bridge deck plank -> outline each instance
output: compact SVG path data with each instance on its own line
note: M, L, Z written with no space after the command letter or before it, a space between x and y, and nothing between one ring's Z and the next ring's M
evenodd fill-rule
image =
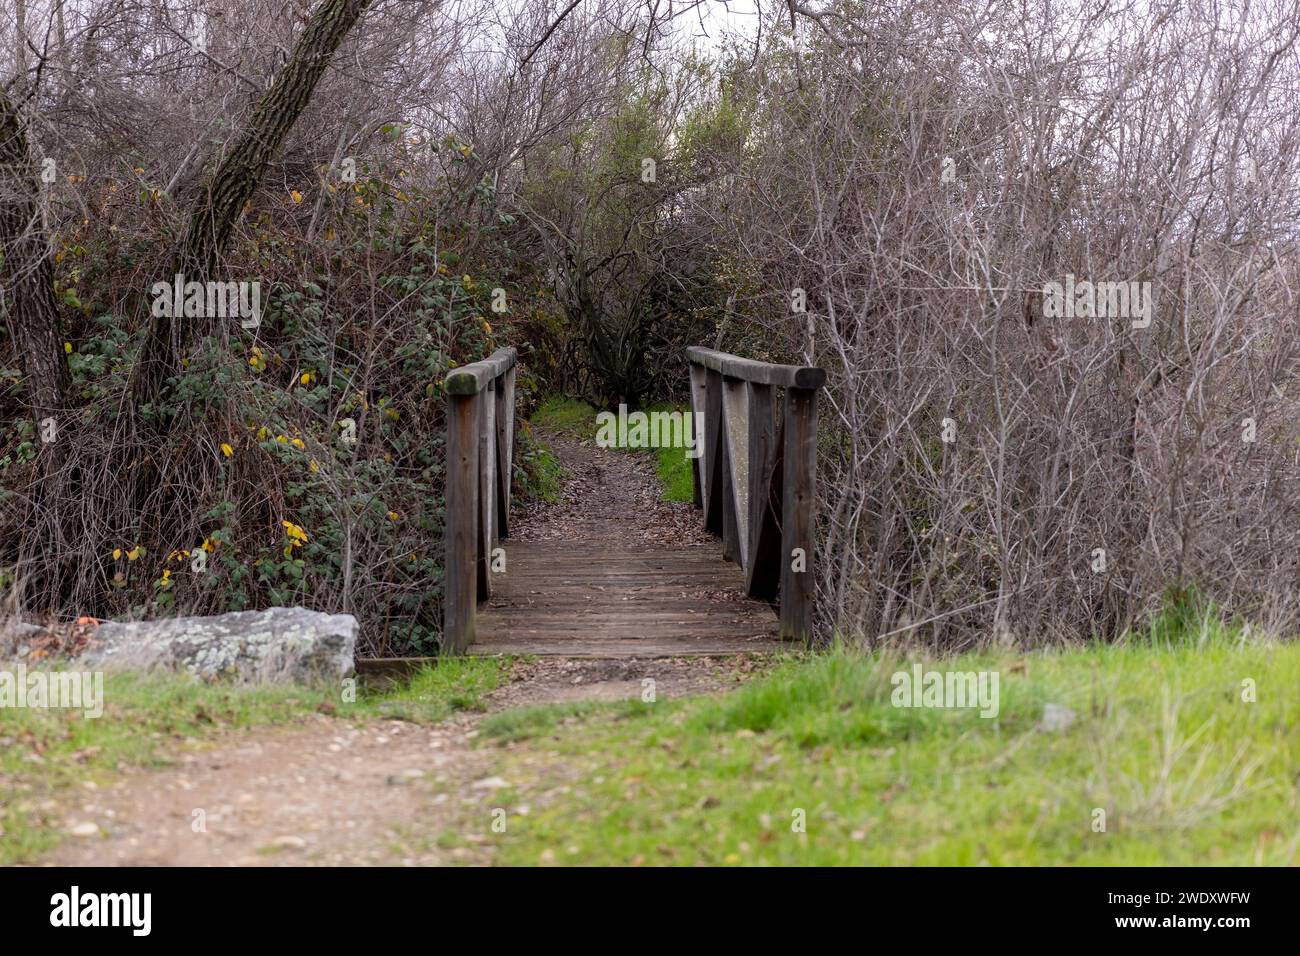
M652 657L716 655L787 650L794 646L777 640L778 620L770 605L744 597L744 573L711 549L699 547L632 549L614 540L586 539L578 541L506 541L506 572L494 574L494 595L479 607L476 642L467 649L472 655L496 654L587 657Z

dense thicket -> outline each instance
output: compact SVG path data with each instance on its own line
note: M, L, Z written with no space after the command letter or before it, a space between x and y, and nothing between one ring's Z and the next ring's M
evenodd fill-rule
M20 613L114 616L297 603L359 615L368 652L431 650L440 630L442 375L507 343L522 347L525 398L560 391L603 404L682 398L685 343L828 368L820 441L819 607L821 632L954 643L1115 636L1162 601L1207 601L1275 630L1296 628L1300 549L1296 421L1299 12L1283 0L1231 9L1201 1L1146 10L1095 0L1057 5L992 2L955 9L925 2L795 5L732 21L632 2L520 3L508 15L476 2L273 3L213 0L197 8L119 0L47 1L0 25L0 284L0 586ZM261 283L262 321L159 319L152 290L200 245L214 279ZM1150 288L1150 316L1052 315L1043 291L1067 279ZM305 97L293 53L313 31L338 44ZM294 88L295 119L273 126L279 146L251 136L276 88ZM201 226L221 199L221 241ZM230 207L232 168L249 198ZM161 369L156 389L140 387L144 369Z

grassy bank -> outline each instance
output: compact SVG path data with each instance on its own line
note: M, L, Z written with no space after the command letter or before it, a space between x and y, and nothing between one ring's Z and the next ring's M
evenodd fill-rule
M450 659L421 671L405 684L378 690L358 689L352 702L344 698L343 687L264 686L252 687L199 683L178 675L107 674L104 680L102 717L88 718L79 710L0 707L0 865L32 861L59 841L64 827L59 808L87 784L101 786L120 768L167 766L185 747L199 746L232 730L288 723L316 711L356 720L390 717L432 723L460 710L477 708L481 696L497 686L506 665L498 660Z
M516 786L509 796L528 805L527 815L511 815L507 833L496 836L501 862L607 864L1294 864L1300 835L1296 779L1300 766L1295 689L1300 681L1300 645L1243 645L1219 633L1202 642L1142 643L1018 655L976 654L924 665L933 669L997 672L1001 703L995 720L971 710L894 707L891 675L915 661L843 651L787 663L771 675L724 697L557 714L543 710L494 718L483 730L515 743L502 751L501 775ZM561 770L538 774L538 751L557 753Z
M532 423L580 439L594 441L597 429L595 408L583 401L562 397L554 397L542 404L532 418ZM669 501L690 502L693 498L693 483L691 462L682 448L628 449L651 454L655 457L656 472L664 488L664 498ZM678 412L684 415L689 411L684 407L658 403L645 412Z

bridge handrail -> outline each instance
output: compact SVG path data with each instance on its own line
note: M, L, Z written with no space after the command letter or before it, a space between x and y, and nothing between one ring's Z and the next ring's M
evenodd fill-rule
M492 552L508 533L513 463L515 388L517 349L502 348L483 360L450 370L444 377L444 390L448 399L448 422L446 455L444 601L443 651L461 653L474 641L477 602L490 597Z
M813 573L816 483L817 393L827 377L821 368L764 363L700 347L687 347L693 420L704 423L703 450L693 461L694 499L703 512L705 528L722 538L725 557L743 567L747 594L767 600L778 607L781 637L808 642L812 638L815 585ZM783 389L779 416L775 388Z
M688 361L725 375L758 384L814 389L819 388L825 383L826 373L822 368L776 364L752 360L702 347L692 346L687 348Z
M492 381L499 378L516 365L517 357L517 348L507 347L498 350L485 359L449 370L444 377L444 391L449 395L470 395L482 390Z

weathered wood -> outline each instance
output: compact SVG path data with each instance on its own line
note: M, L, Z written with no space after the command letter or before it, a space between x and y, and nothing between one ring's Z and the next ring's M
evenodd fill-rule
M515 383L516 368L512 365L502 376L497 385L496 393L497 469L497 539L507 538L509 529L513 459Z
M513 449L514 352L511 348L449 375L447 623L446 650L480 653L556 653L571 656L655 656L773 649L777 636L808 641L812 635L815 472L816 468L816 391L825 379L822 370L752 362L709 350L691 349L691 411L703 413L699 455L692 459L695 495L708 529L724 538L723 558L698 547L641 549L614 534L581 540L513 542L510 548L510 574L490 579L491 550L508 532ZM779 622L745 595L779 600ZM776 386L784 389L783 413L777 422ZM488 602L476 620L477 596Z
M481 607L477 642L469 649L472 654L554 654L576 657L651 657L731 654L780 650L776 618L764 604L743 599L743 576L711 548L648 546L641 548L618 540L600 537L576 541L518 540L509 543L510 574L499 577L493 598Z
M705 368L692 363L689 367L690 406L693 427L701 421L707 406L707 372ZM693 502L696 507L704 507L705 501L706 484L704 479L707 444L704 427L700 427L694 437L698 454L692 460Z
M506 347L482 361L449 372L443 384L448 400L444 593L443 652L462 653L475 639L478 601L489 598L492 588L491 555L507 528L513 449L513 413L516 349Z
M786 391L784 417L785 432L782 522L781 586L780 599L781 636L786 639L807 641L811 639L815 582L813 573L816 446L816 390L792 388ZM801 558L802 570L795 570L795 564Z
M779 466L782 460L779 451L772 386L751 383L749 416L750 491L749 511L750 537L746 565L746 592L752 597L775 600L779 583L780 549L779 509L781 505L779 489L773 499L773 477L780 474Z
M473 395L486 388L488 384L501 376L514 366L517 360L517 351L513 346L499 350L486 359L450 370L444 378L444 392L449 395Z
M476 569L478 601L490 597L492 585L491 576L491 554L496 545L495 522L497 513L496 494L496 465L497 461L495 415L496 410L495 381L492 381L476 398L478 405L479 478L480 485L478 515L479 519L479 545Z
M723 376L723 439L726 444L729 510L731 521L731 539L726 552L730 559L744 568L748 559L750 482L751 460L749 446L749 396L746 382Z
M442 645L443 652L460 653L475 640L476 576L479 531L478 510L479 493L477 395L465 396L455 394L449 398L446 470L446 491L444 587L444 623Z
M704 405L708 428L705 458L698 470L697 503L703 508L705 529L722 537L724 556L743 565L747 594L778 603L782 637L809 640L812 634L815 581L812 568L815 542L816 394L826 379L823 369L758 362L696 346L686 349L690 365L692 406ZM784 389L783 412L779 426L775 421L775 386Z
M687 352L689 361L727 376L759 384L808 389L820 388L825 383L825 371L819 368L773 364L755 361L701 347L688 347Z
M704 496L704 523L706 530L721 536L723 532L723 481L725 465L723 459L724 454L722 437L722 386L720 373L710 370L706 372L705 393L705 433L707 437L704 455L703 471L706 490Z

